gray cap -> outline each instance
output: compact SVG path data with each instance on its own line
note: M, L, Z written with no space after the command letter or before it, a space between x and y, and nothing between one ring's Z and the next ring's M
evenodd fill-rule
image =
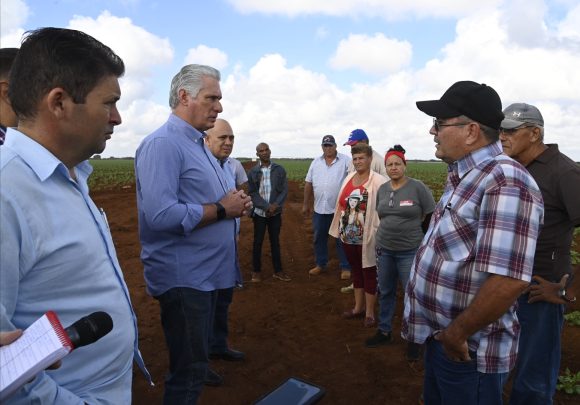
M508 129L514 129L526 124L531 124L543 127L544 125L544 120L538 108L532 105L524 103L513 103L504 110L505 119L501 123L501 128Z

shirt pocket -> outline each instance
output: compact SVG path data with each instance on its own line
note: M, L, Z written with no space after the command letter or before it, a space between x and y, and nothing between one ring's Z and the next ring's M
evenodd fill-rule
M446 209L441 219L433 239L433 248L437 255L446 261L459 262L468 261L475 256L478 222L476 219L466 218L458 215L456 211Z

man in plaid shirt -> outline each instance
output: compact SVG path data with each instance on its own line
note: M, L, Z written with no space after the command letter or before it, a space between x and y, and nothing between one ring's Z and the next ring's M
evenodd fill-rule
M416 255L406 293L402 334L405 339L417 343L426 343L424 397L426 404L501 404L503 385L516 360L519 326L515 312L515 301L526 288L531 278L536 241L543 218L543 202L538 186L523 166L502 153L499 130L503 115L500 97L490 86L463 80L451 86L439 100L417 102L417 108L434 118L430 132L434 137L437 157L448 163L448 177L444 192L433 215L430 226Z

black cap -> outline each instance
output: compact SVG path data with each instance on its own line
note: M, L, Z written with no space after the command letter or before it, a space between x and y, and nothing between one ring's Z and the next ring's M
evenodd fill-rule
M420 101L416 102L417 108L430 116L438 118L451 118L464 115L477 122L495 129L499 129L501 122L504 118L500 97L492 87L471 81L459 81L452 85L443 95L439 100Z
M336 145L335 138L331 135L325 135L322 140L322 145Z

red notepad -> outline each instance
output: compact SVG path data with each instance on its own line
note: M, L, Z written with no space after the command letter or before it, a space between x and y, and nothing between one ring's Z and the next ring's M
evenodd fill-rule
M49 311L27 328L17 340L9 345L0 347L0 401L4 400L25 384L31 380L40 372L64 357L74 348L55 312Z

